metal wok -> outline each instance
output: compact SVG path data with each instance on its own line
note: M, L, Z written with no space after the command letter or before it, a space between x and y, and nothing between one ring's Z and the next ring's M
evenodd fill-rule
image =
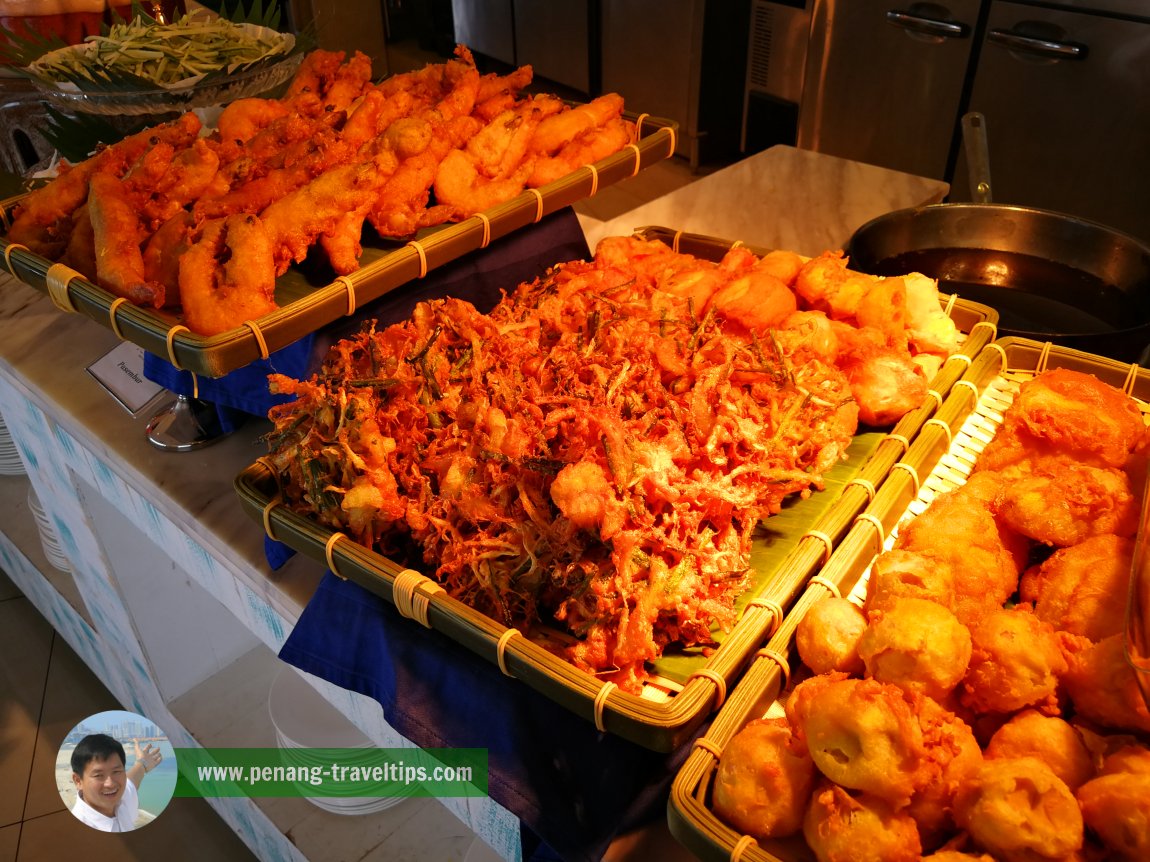
M963 136L976 202L941 204L897 211L873 219L855 231L847 246L852 268L877 275L898 275L916 271L938 279L940 289L999 310L999 333L1050 342L1125 361L1142 361L1150 352L1150 245L1099 223L1057 212L990 202L990 173L984 116L973 111L963 117Z
M991 306L1000 312L999 333L1052 342L1131 363L1140 360L1150 344L1150 245L1098 223L1050 211L993 203L947 203L896 211L871 220L853 234L847 248L852 269L878 275L899 275L916 271L938 279L942 291Z

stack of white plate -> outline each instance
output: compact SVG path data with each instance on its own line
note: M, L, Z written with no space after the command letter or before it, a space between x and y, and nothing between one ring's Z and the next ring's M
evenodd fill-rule
M25 468L15 443L1 416L0 419L0 475L15 476L26 474Z
M39 533L43 550L50 564L60 571L71 572L71 565L61 546L56 528L42 507L33 488L29 488L28 499L28 506L34 517Z
M274 677L269 694L269 713L274 728L282 762L288 766L326 766L330 761L308 749L349 748L371 748L374 743L316 691L298 671L286 664ZM410 797L369 796L365 797L305 797L316 806L329 812L344 815L358 815L374 813L394 806Z

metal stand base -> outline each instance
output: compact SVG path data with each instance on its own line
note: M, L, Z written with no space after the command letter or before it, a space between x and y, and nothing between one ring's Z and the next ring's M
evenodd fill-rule
M178 394L176 399L153 417L146 428L147 439L155 446L166 451L191 451L211 444L228 435L221 429L216 411L212 404Z

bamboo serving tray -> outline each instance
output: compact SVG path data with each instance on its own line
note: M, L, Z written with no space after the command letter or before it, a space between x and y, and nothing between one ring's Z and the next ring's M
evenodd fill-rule
M177 315L124 302L71 269L52 262L0 236L4 268L18 279L47 294L61 311L81 313L112 330L120 339L129 341L189 372L215 378L244 366L290 344L408 282L424 277L428 272L506 236L673 155L676 144L677 122L630 112L626 116L637 124L638 142L538 189L526 190L517 197L457 223L424 229L410 242L382 239L366 230L359 270L333 280L329 267L294 266L276 283L276 310L216 336L200 336L186 329ZM0 202L0 228L6 233L21 195Z
M767 519L757 534L751 558L752 585L736 603L740 618L710 654L699 651L664 656L653 664L654 676L640 695L630 694L579 670L541 645L444 593L434 582L283 505L273 470L264 458L244 469L233 483L245 511L263 526L268 536L327 565L335 574L354 581L395 604L402 614L455 640L533 688L605 730L652 750L671 751L682 745L723 702L756 649L778 627L795 596L818 571L872 499L913 438L930 421L948 393L970 368L974 356L995 337L997 313L989 307L943 297L952 318L965 336L961 351L949 358L934 379L926 402L903 417L888 434L878 431L859 433L850 447L848 459L827 473L825 489ZM637 232L705 259L718 260L734 245L728 241L656 227Z
M672 835L705 862L814 862L814 856L800 835L761 843L723 823L711 808L711 788L720 755L732 738L751 720L781 713L781 697L788 688L794 632L810 606L829 595L863 598L870 566L875 557L892 546L902 520L922 513L936 496L964 484L982 450L997 431L1022 384L1046 369L1063 368L1089 373L1129 394L1139 402L1145 419L1150 413L1150 370L1052 344L1010 337L986 345L956 384L933 418L922 425L904 456L893 466L878 492L816 577L811 578L782 623L760 649L729 700L684 763L673 782L667 813Z

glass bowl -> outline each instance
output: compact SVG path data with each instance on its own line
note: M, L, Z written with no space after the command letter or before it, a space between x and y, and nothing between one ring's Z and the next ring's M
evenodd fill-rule
M303 53L296 53L270 63L222 77L213 76L185 86L149 89L82 89L71 83L50 83L33 78L36 86L52 104L65 111L105 115L140 115L178 112L224 104L238 99L259 96L287 82L295 73L303 59Z

